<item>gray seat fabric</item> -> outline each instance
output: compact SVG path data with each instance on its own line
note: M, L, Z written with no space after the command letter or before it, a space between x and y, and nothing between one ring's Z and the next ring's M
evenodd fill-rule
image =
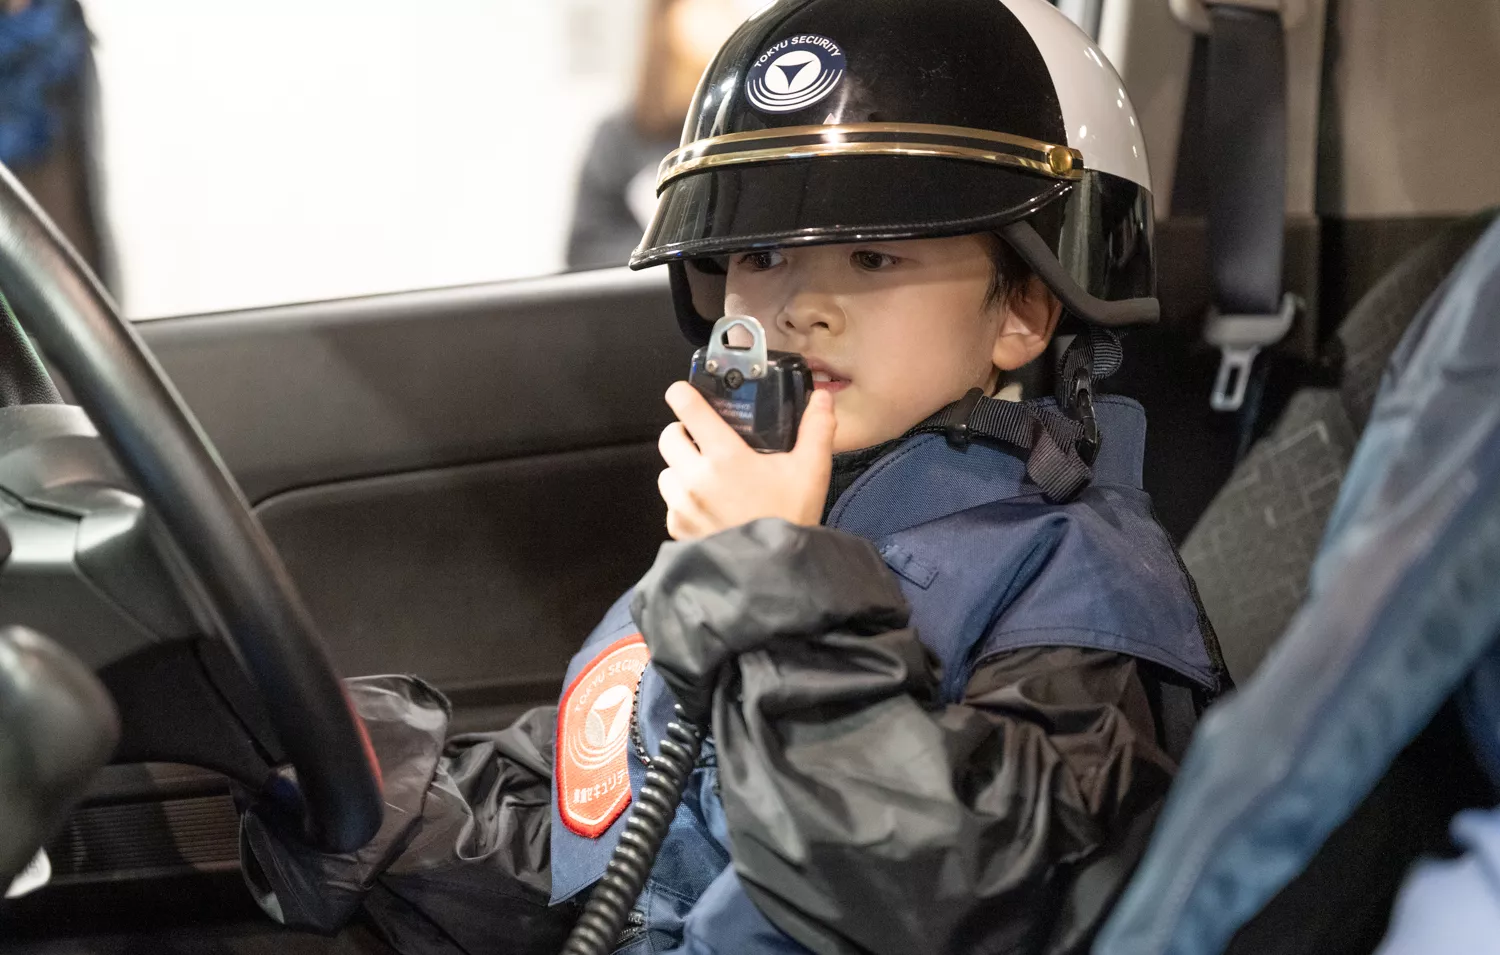
M1181 547L1182 558L1196 582L1206 611L1218 634L1225 662L1236 683L1246 680L1306 597L1307 577L1358 437L1337 389L1306 389L1295 395L1271 433L1252 448Z
M1237 683L1247 680L1290 621L1307 594L1307 577L1353 450L1366 424L1385 366L1411 319L1495 217L1494 209L1454 224L1412 252L1360 300L1337 331L1346 359L1339 389L1305 389L1295 395L1270 433L1255 445L1211 503L1181 547L1183 560L1196 582L1207 614L1217 633L1229 671Z

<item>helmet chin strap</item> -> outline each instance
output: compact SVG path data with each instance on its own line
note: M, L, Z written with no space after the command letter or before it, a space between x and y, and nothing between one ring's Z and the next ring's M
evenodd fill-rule
M1101 438L1093 406L1094 382L1115 372L1121 364L1122 350L1114 332L1093 326L1076 337L1061 359L1058 380L1058 397L1061 413L1037 401L1011 401L989 397L978 387L908 431L903 439L925 434L942 434L954 448L964 448L976 437L1012 446L1025 459L1028 478L1038 486L1047 500L1056 504L1070 501L1090 485Z
M1059 360L1056 378L1056 398L1064 413L1081 424L1084 433L1078 447L1080 455L1091 464L1097 453L1101 438L1094 412L1095 383L1113 375L1123 363L1123 351L1119 337L1114 331L1091 324L1074 338Z
M986 397L977 386L964 397L908 431L903 439L928 434L942 434L953 448L962 449L975 439L983 439L1009 446L1026 462L1026 475L1051 503L1064 503L1073 499L1089 485L1093 476L1091 467L1092 453L1085 454L1086 428L1082 423L1032 401L1015 402Z
M1108 378L1118 371L1123 361L1123 349L1119 335L1110 329L1089 325L1077 335L1058 359L1056 370L1056 396L1061 406L1068 409L1080 386L1092 389L1093 383Z

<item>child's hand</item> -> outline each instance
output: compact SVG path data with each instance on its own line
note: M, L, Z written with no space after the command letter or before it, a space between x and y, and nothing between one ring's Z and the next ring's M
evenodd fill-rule
M684 540L702 537L761 518L776 517L811 527L820 523L831 476L835 418L829 394L814 392L801 420L796 446L790 453L762 453L750 448L689 383L677 382L668 389L665 399L680 420L664 429L658 448L668 466L659 476L658 486L668 509L667 530L674 539Z

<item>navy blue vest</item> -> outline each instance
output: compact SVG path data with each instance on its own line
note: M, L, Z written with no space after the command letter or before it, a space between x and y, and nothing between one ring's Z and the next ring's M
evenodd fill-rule
M1138 403L1107 395L1096 402L1102 441L1091 486L1068 504L1049 504L1025 475L1025 462L1009 451L982 442L955 449L939 434L912 438L873 464L835 503L826 524L873 541L902 585L920 638L942 662L944 701L957 701L977 662L998 652L1036 646L1068 646L1124 653L1160 664L1209 690L1217 689L1217 672L1208 652L1197 603L1171 542L1152 516L1149 498L1140 487L1146 418ZM656 943L671 942L685 913L729 863L728 839L717 795L711 741L702 768L695 772L640 905L649 929L663 933ZM552 846L553 901L567 899L593 884L603 872L623 826L623 815L597 839L579 835L561 824L554 783ZM613 606L569 666L566 687L608 646L636 632L626 595ZM648 666L641 680L638 721L652 752L672 714L673 700L659 676ZM633 749L628 756L632 792L643 782L644 770Z

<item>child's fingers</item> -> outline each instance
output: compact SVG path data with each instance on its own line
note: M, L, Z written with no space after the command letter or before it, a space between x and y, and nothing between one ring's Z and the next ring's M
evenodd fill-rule
M659 438L658 446L659 452L669 468L687 468L700 459L700 452L689 436L682 422L673 422L664 429Z
M666 401L704 455L714 455L726 453L746 447L744 441L720 416L693 386L685 382L676 382L666 392Z
M668 509L668 531L674 539L680 540L703 535L701 529L706 525L706 518L697 500L681 482L680 474L671 467L660 472L658 479L659 492Z
M811 397L800 424L797 441L792 453L812 461L831 462L836 429L836 419L831 396L824 392L815 392Z
M667 517L666 528L669 535L673 540L680 541L693 540L707 536L696 524L677 511L669 510Z
M684 512L695 509L696 505L693 499L681 482L678 473L670 467L660 472L658 479L658 487L660 495L668 508Z

